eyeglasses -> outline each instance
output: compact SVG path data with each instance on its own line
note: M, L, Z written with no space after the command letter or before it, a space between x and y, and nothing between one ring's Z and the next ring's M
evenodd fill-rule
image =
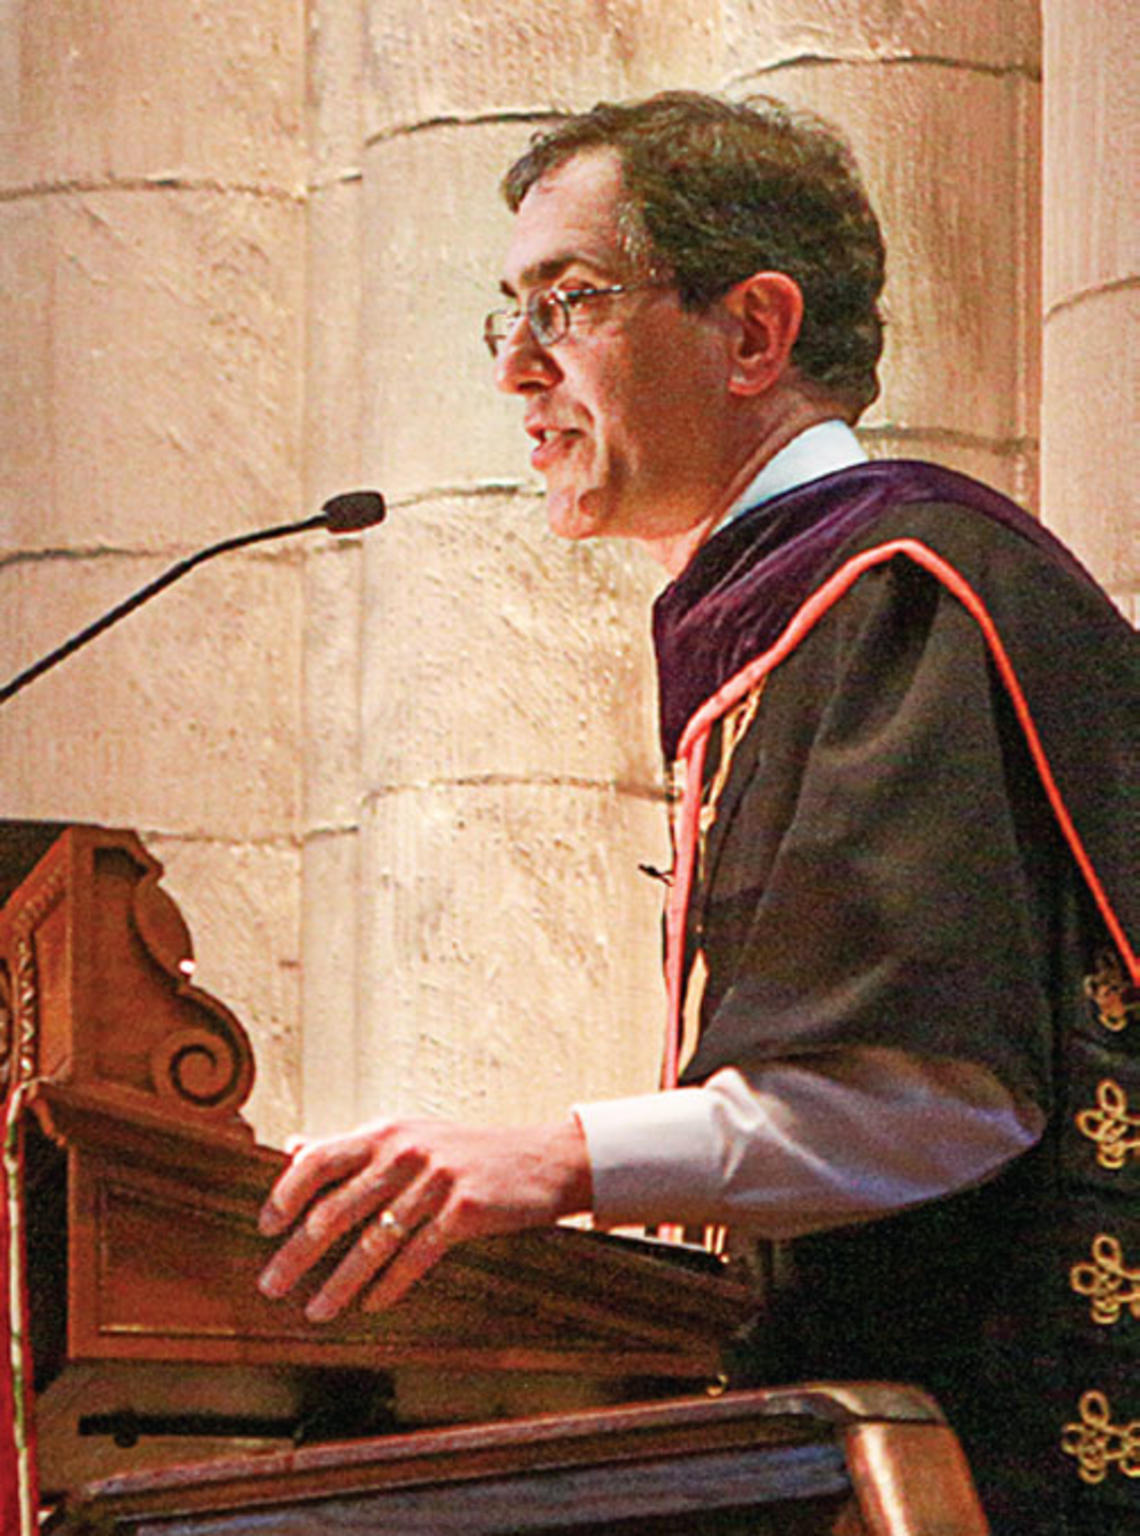
M661 284L652 282L595 287L589 286L569 289L547 288L536 290L529 297L523 307L516 306L493 311L484 318L483 337L492 357L497 357L500 348L524 317L535 340L541 347L552 347L565 338L571 327L573 310L579 305L598 298L627 293Z

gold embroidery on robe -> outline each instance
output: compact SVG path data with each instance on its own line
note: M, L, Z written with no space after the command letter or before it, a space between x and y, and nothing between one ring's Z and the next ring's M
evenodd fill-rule
M1064 1424L1061 1440L1062 1451L1077 1458L1079 1475L1084 1482L1094 1485L1103 1482L1113 1464L1127 1477L1140 1479L1140 1419L1121 1425L1113 1425L1107 1396L1100 1391L1088 1391L1082 1395L1078 1407L1081 1421Z
M1090 1314L1093 1321L1102 1325L1113 1325L1126 1308L1134 1318L1140 1320L1140 1268L1132 1269L1125 1265L1122 1246L1117 1239L1101 1232L1092 1242L1091 1261L1074 1265L1070 1271L1070 1284L1076 1293L1090 1298Z
M704 879L707 837L714 824L735 753L755 718L766 681L766 677L721 718L718 760L716 769L708 786L703 792L699 815L697 861L698 878ZM686 980L681 1019L681 1060L686 1059L695 1047L699 1033L700 1008L707 980L707 966L703 951L698 949ZM720 1255L725 1251L729 1230L721 1225L708 1225L696 1237L709 1252ZM685 785L684 763L679 759L673 764L672 797L678 808L683 798Z
M1131 1017L1140 1012L1140 998L1127 982L1118 956L1110 949L1097 955L1096 969L1085 978L1084 988L1087 996L1093 1001L1099 1022L1109 1031L1122 1032L1127 1026Z
M733 758L737 749L755 719L766 678L721 718L718 762L710 784L703 794L699 822L698 868L703 879L706 841L708 834L715 823L721 798L730 773Z
M1096 1108L1082 1111L1075 1116L1076 1125L1082 1134L1098 1144L1096 1158L1101 1167L1114 1171L1123 1168L1128 1157L1140 1154L1140 1115L1131 1115L1126 1094L1117 1082L1106 1078L1098 1085Z
M707 964L703 950L697 950L685 980L685 990L682 1004L679 1061L688 1061L695 1049L699 1037L701 1008L708 975Z

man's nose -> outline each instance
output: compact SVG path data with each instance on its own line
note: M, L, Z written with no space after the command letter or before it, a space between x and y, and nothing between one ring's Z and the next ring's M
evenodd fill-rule
M559 375L558 367L549 351L538 342L524 314L520 314L517 320L501 341L494 362L494 378L497 388L506 393L518 393L549 386Z

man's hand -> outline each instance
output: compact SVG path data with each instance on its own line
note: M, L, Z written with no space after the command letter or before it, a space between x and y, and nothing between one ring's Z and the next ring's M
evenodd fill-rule
M263 1272L259 1288L270 1297L284 1296L343 1235L357 1229L356 1242L305 1309L310 1321L328 1321L381 1274L362 1302L363 1310L378 1310L395 1302L458 1241L544 1225L590 1207L591 1187L585 1140L577 1119L556 1126L516 1129L487 1129L430 1121L376 1121L344 1136L298 1143L291 1165L277 1181L260 1215L260 1231L274 1237L297 1225Z

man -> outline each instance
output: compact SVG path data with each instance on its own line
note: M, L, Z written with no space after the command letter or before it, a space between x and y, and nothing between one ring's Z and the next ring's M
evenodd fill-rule
M1140 1263L1131 1209L1140 1089L1125 986L1128 841L1118 809L1130 755L1124 738L1129 631L1086 575L1043 531L992 491L931 465L868 463L849 428L877 392L883 252L879 230L847 151L824 125L768 101L746 108L683 92L630 106L601 106L539 140L505 180L515 223L502 283L506 306L486 321L499 386L521 398L553 530L566 538L620 536L643 544L674 578L655 608L663 747L687 770L669 918L668 975L676 1036L684 1013L699 1016L698 1042L675 1092L580 1107L561 1124L505 1132L426 1122L384 1122L301 1148L263 1213L267 1236L293 1229L262 1277L268 1295L286 1293L338 1237L359 1228L357 1241L307 1309L323 1320L360 1295L366 1308L390 1305L455 1242L592 1210L599 1222L726 1222L759 1242L767 1293L757 1369L768 1377L873 1376L917 1380L938 1395L965 1439L1001 1530L1107 1529L1139 1468L1117 1425L1127 1406L1118 1330L1090 1321L1084 1297L1105 1291L1099 1258Z

